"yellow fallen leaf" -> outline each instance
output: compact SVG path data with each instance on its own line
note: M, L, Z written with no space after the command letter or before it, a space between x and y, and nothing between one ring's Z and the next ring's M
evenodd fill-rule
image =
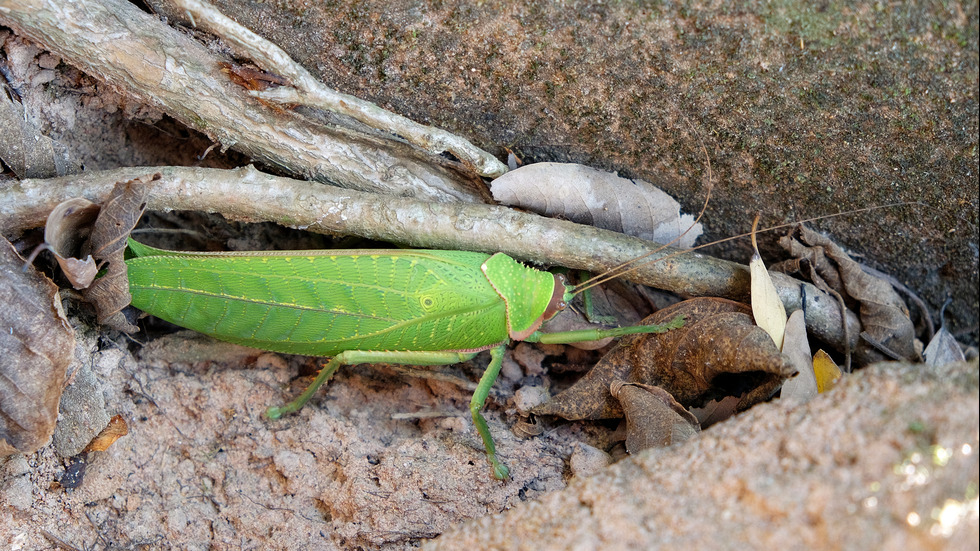
M823 393L833 389L842 376L842 372L830 356L826 352L821 349L814 355L813 362L813 366L817 384L818 393Z
M755 323L771 336L777 347L781 349L787 320L786 311L759 253L755 234L759 219L757 215L753 223L751 238L754 252L750 265L751 285L751 304Z

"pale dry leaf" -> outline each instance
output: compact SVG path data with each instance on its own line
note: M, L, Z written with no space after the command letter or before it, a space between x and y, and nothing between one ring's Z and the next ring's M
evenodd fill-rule
M959 361L965 361L965 356L960 345L948 330L947 331L944 324L937 332L927 346L923 353L926 365L940 366Z
M782 347L787 317L784 306L778 294L767 269L760 256L755 237L755 231L758 220L758 216L753 224L752 235L752 243L754 251L750 264L751 286L751 303L753 316L757 325L765 330L772 338L778 349Z
M807 337L803 310L795 310L787 321L783 341L782 353L789 358L798 371L797 375L789 379L783 384L780 395L782 401L794 404L800 404L808 402L818 394L818 387L813 365L810 346Z
M680 213L680 204L660 189L645 181L622 178L615 174L578 164L564 163L536 163L517 168L491 182L491 192L495 200L505 205L523 208L545 216L562 218L665 244L684 234L673 246L684 248L690 248L702 231L701 224L695 224L693 216Z

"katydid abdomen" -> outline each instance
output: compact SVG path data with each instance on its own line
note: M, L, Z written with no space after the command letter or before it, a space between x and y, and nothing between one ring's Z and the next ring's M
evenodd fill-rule
M508 340L504 302L479 268L490 256L479 253L430 251L390 251L329 254L313 251L256 256L145 256L128 261L130 289L135 307L178 325L231 342L272 351L319 356L333 356L348 349L406 351L479 350Z
M299 409L341 364L377 362L422 365L455 364L482 350L491 349L491 361L469 406L496 477L507 477L507 469L496 460L492 438L480 411L499 372L505 343L511 340L543 340L537 331L541 324L563 308L572 295L561 277L527 267L502 254L422 250L366 250L229 253L193 253L158 250L130 240L130 249L136 257L126 260L133 306L175 324L230 342L278 352L332 357L311 386L299 397L285 407L268 409L272 419ZM548 334L548 342L570 342L642 332L660 332L670 327L639 326L630 328Z

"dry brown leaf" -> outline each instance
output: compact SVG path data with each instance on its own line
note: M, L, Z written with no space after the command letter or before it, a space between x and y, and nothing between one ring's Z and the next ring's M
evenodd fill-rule
M32 268L23 269L24 261L6 239L0 238L0 301L4 306L0 311L0 356L3 360L0 364L0 457L17 452L32 453L50 441L58 413L58 407L67 369L74 355L75 339L62 310L57 288L53 283Z
M687 440L700 431L697 419L681 405L666 391L656 386L618 381L614 381L610 386L610 394L620 402L625 415L627 426L626 448L631 455L648 448L664 447Z
M124 418L120 415L116 415L110 419L108 425L84 448L83 453L98 451L105 451L117 440L128 433L128 426Z
M99 322L121 331L132 333L139 329L124 318L122 311L131 301L128 285L127 271L124 256L128 236L145 209L149 183L160 178L158 173L147 179L138 179L117 183L111 195L102 208L91 235L91 244L92 254L99 263L100 268L106 268L106 273L84 291L84 298L95 306Z
M570 388L532 410L534 414L555 415L568 419L597 419L622 417L622 409L609 392L609 385L616 380L660 386L684 406L700 406L706 402L727 395L740 395L738 410L742 410L760 401L768 399L785 378L794 374L795 370L787 358L781 354L767 334L754 323L747 305L723 299L711 298L696 298L670 306L644 319L645 324L666 323L678 315L685 315L684 327L659 334L626 336L588 373Z
M859 305L859 316L863 328L861 345L857 348L863 363L886 359L890 356L908 359L915 356L914 339L914 327L909 317L908 308L891 285L881 279L867 273L838 246L828 238L803 226L798 226L799 240L791 236L786 236L779 241L782 246L799 258L807 258L818 275L832 288L838 285L837 291L848 301L856 301Z
M664 244L683 234L682 238L672 245L681 248L690 248L702 231L701 224L695 224L692 215L681 215L679 202L646 181L625 179L615 174L576 164L566 163L536 163L517 168L491 182L491 192L495 200L505 205L523 208L545 216L561 218L619 232Z
M0 82L0 137L0 160L10 168L18 178L47 178L66 175L78 172L79 164L71 158L69 151L61 144L42 134L27 118L22 105L12 97L5 83Z

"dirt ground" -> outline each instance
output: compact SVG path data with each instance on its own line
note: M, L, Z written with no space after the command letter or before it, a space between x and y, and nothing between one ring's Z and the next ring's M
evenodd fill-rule
M298 393L316 361L243 349L161 329L144 345L96 327L89 312L68 300L78 344L55 441L35 454L0 459L0 540L11 549L263 549L409 549L450 531L441 548L543 548L605 548L625 529L623 549L682 543L827 548L977 548L977 363L944 372L879 367L808 406L788 411L773 403L705 432L700 440L619 464L590 482L572 474L570 458L586 444L621 455L615 423L549 423L537 437L518 436L515 391L541 379L537 364L509 361L488 405L487 420L514 478L503 483L492 479L468 412L470 391L449 382L409 377L383 366L345 369L299 414L270 423L261 412ZM897 276L936 310L950 294L950 325L961 341L976 344L978 325L978 8L976 3L880 4L851 9L791 2L657 6L496 2L483 4L351 3L322 7L287 2L216 5L280 45L330 85L421 121L465 135L503 160L508 147L526 161L577 161L655 182L693 211L703 199L705 167L697 135L705 141L716 183L705 223L709 239L746 231L756 210L768 224L894 201L922 201L928 208L883 211L820 225L869 264ZM233 150L212 149L207 137L75 69L0 23L0 69L42 131L69 147L87 170L144 165L235 167L250 161ZM79 488L56 488L67 462L113 414L125 417L130 432L106 451L93 453ZM227 236L260 245L264 232L228 224ZM482 357L449 372L472 382L488 359ZM941 466L928 467L938 448L954 454ZM746 244L736 244L719 253L747 259ZM664 496L630 501L629 487ZM711 539L706 523L731 532L731 538ZM546 363L576 363L557 349ZM561 516L578 521L579 533L556 522Z

